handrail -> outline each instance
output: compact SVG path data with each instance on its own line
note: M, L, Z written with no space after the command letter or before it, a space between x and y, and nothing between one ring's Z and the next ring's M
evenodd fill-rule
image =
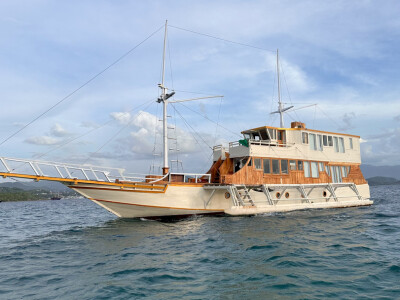
M103 182L106 181L110 182L119 181L146 181L153 180L148 183L153 183L161 181L168 177L168 181L171 182L171 175L182 175L184 183L190 178L194 178L196 183L200 182L200 178L206 177L209 184L211 181L211 174L181 173L169 173L160 178L156 175L150 175L146 174L124 173L125 169L119 168L115 168L94 166L86 164L82 165L76 164L69 164L57 162L42 161L14 158L0 157L0 173L1 171L1 167L7 171L3 173L26 175L30 175L29 172L34 174L33 176L41 177L42 176L66 179L78 179L79 174L84 180L99 181ZM28 167L28 172L19 172L17 170L23 167ZM49 171L55 173L50 176L45 174ZM43 169L50 166L51 170L45 170ZM14 166L15 162L20 165ZM133 175L140 175L138 176L131 176Z

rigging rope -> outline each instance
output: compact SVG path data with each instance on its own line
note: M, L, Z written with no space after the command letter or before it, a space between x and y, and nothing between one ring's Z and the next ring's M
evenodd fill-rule
M53 105L42 113L27 124L22 127L2 141L0 144L0 146L7 142L9 140L23 130L29 126L43 116L63 102L94 80L116 64L127 56L137 48L153 36L163 28L164 28L164 25L152 33L147 37L128 51L113 62L101 71L94 76L92 77L83 84Z
M248 47L260 50L271 52L275 52L275 50L273 50L262 48L260 47L247 44L226 39L214 36L207 34L202 33L187 29L171 25L168 25L168 27L170 27L184 31L204 36L215 39L230 43Z
M185 106L185 107L193 112L197 113L198 114L209 121L213 123L218 125L219 124L214 121L210 119L206 116L192 109L185 105L181 102L178 102L178 104ZM242 135L240 135L232 131L231 131L225 127L221 125L219 125L219 126L227 131L232 134L237 136L242 137Z
M133 123L129 122L126 125L121 128L108 140L94 152L92 153L90 153L90 155L83 163L84 165L88 161L96 154L100 151L116 137L125 129ZM143 112L142 110L139 114L134 117L132 121L140 116ZM144 109L145 110L151 105L155 103L156 102L151 102L153 103L149 103Z

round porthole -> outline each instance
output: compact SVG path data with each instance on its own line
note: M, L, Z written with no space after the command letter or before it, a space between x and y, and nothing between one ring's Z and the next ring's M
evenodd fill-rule
M289 198L290 195L289 192L286 192L285 194L285 198Z
M278 192L276 194L276 198L280 198L281 194L282 193Z
M227 199L231 198L229 197L231 196L229 192L226 192L225 194L225 198Z
M323 197L327 197L327 192L325 191L323 191Z

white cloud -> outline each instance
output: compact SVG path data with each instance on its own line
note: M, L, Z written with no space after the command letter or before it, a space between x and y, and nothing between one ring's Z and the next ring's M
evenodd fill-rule
M53 137L47 136L34 136L36 137L32 137L25 140L26 143L37 145L54 145L58 143L59 141L59 140Z
M64 137L69 135L71 134L60 125L61 124L55 123L51 129L50 133L52 136L59 137Z

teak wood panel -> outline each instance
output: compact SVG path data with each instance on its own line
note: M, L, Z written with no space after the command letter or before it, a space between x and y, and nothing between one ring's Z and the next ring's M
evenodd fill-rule
M242 169L233 174L233 162L229 157L223 162L219 168L219 176L214 178L219 180L214 182L233 184L249 184L247 185L256 184L309 184L328 183L332 182L332 178L324 171L319 171L319 178L305 177L304 171L295 170L289 170L289 174L264 174L262 169L260 170L255 168L254 164L248 166L249 160ZM342 182L349 182L357 184L363 184L367 183L362 173L359 165L353 164L334 164L342 166L345 165L350 166L350 171L347 177L343 177ZM217 165L218 161L213 165L213 167ZM331 164L327 165L331 167Z

